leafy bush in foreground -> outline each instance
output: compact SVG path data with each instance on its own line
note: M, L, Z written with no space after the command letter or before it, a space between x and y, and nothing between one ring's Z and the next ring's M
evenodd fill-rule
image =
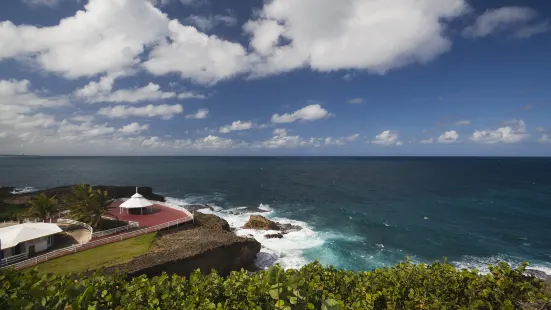
M204 275L197 271L188 278L166 275L150 278L143 276L127 280L122 275L104 276L97 274L91 277L42 275L36 272L18 272L11 270L0 271L0 308L5 309L224 309L425 309L521 309L529 304L537 305L537 309L545 309L549 296L544 293L544 283L534 278L523 275L526 264L514 270L504 263L490 268L491 274L479 275L476 271L458 270L446 263L435 262L429 265L416 265L407 261L391 268L358 273L322 266L317 262L308 265L299 270L283 270L277 267L252 274L245 271L234 272L224 279L214 272Z

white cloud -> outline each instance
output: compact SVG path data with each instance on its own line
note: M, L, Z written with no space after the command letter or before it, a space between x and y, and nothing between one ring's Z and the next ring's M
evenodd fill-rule
M149 125L148 124L140 125L139 123L135 122L132 123L127 125L119 129L117 132L124 134L132 135L133 134L138 134L144 131L149 129Z
M258 60L252 70L257 76L289 71L303 67L308 67L318 71L330 71L344 69L362 69L382 74L389 70L413 63L426 63L450 49L451 43L445 34L447 28L446 21L466 13L468 6L464 0L427 0L423 1L405 0L390 1L382 0L350 0L344 1L322 0L274 0L265 3L256 20L249 21L244 27L245 31L251 35L251 46L256 53Z
M385 130L375 137L375 139L371 141L371 143L381 145L390 146L395 145L399 146L403 143L397 139L399 138L398 132L393 131L389 130Z
M312 104L314 105L309 105L303 108L298 110L291 114L282 114L284 115L274 114L270 120L274 123L289 123L294 122L300 120L312 121L322 119L328 117L329 115L328 111L323 108L318 104Z
M540 138L537 141L541 143L551 143L551 140L549 134L542 134Z
M173 92L164 92L160 90L160 86L158 84L151 83L141 88L122 89L112 92L108 91L100 92L86 98L88 102L94 103L103 102L111 102L120 103L124 102L131 103L135 103L143 101L148 101L168 99L177 97L177 93ZM89 84L83 89L77 90L76 94L78 95L84 93L91 84Z
M432 138L425 139L420 141L419 143L424 144L432 144L433 142L433 138L431 137Z
M198 109L198 111L194 114L186 115L186 118L191 119L203 119L207 118L208 114L209 114L209 110L207 109Z
M169 22L170 37L170 41L166 40L153 48L143 66L151 73L157 75L164 75L170 73L176 73L180 74L182 78L189 79L199 83L215 83L219 81L233 77L248 70L249 62L245 48L239 44L221 39L213 35L209 36L196 30L196 28L189 26L185 26L174 20Z
M550 29L548 21L541 21L537 12L531 8L525 7L503 7L496 9L490 9L476 19L475 23L463 30L463 35L473 38L484 37L496 33L502 33L504 32L511 33L514 38L527 38L547 31Z
M59 126L57 133L59 134L58 138L68 141L75 140L82 140L83 138L103 136L115 133L116 129L105 124L101 125L88 123L83 123L79 125L76 125L64 119Z
M73 117L71 117L72 122L73 121L78 122L90 122L94 121L95 117L92 115L77 115Z
M244 122L240 120L236 121L235 121L230 125L228 125L220 127L219 132L222 133L228 133L234 131L239 131L246 130L250 129L254 127L253 123L249 121Z
M474 142L479 143L493 144L496 143L516 143L521 141L529 135L526 132L526 123L522 120L514 120L510 121L504 122L505 127L501 127L495 130L478 130L473 133L470 139Z
M227 139L212 135L210 135L202 139L200 139L195 142L195 147L200 148L198 149L203 149L205 148L210 149L215 148L213 149L227 148L236 146L233 140L229 139Z
M359 134L355 134L351 135L347 137L344 138L345 140L349 142L353 142L357 140L359 138Z
M349 100L348 102L352 104L361 104L365 102L366 101L362 98L358 97L359 98L354 98Z
M456 130L445 131L442 135L439 136L438 141L440 143L454 143L458 140L459 136L459 135Z
M183 113L184 110L181 104L171 105L164 104L162 105L154 105L150 104L143 107L132 107L124 106L120 105L112 107L106 107L99 110L97 114L100 115L106 116L110 118L127 118L131 116L144 117L160 117L163 119L169 119L178 114Z
M459 126L467 126L471 124L469 120L460 120L455 122L454 121L454 125Z
M231 27L235 26L237 23L237 19L230 15L214 15L206 16L192 15L184 19L185 23L196 26L199 29L203 31L208 31L220 25Z
M285 128L276 128L275 130L274 128L273 134L277 136L283 136L287 135L287 132Z
M73 16L62 19L57 26L41 27L26 25L16 25L9 21L0 22L0 40L3 44L0 50L0 59L11 58L29 58L44 70L57 73L69 78L87 77L106 72L113 72L134 66L140 61L139 56L145 51L145 47L153 44L164 38L168 33L168 18L148 2L135 0L89 0L84 10L78 12Z

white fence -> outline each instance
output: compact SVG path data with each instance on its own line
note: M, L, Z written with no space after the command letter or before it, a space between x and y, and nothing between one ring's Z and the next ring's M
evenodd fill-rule
M112 229L101 231L94 232L92 235L92 238L98 238L118 233L124 231L139 227L139 223L135 222L129 222L128 221L129 225L118 227Z
M25 259L28 258L28 252L24 252L26 253L23 253L5 258L1 260L0 261L0 266L4 266L12 264Z
M193 217L188 216L176 220L130 232L109 237L102 238L88 243L75 245L57 250L16 263L2 268L9 268L22 269L30 267L51 259L86 250L102 245L120 241L130 238L164 229L191 221L193 221Z

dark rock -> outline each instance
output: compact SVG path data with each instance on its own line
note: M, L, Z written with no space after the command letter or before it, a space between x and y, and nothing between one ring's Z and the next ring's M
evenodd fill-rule
M60 199L71 193L72 186L64 186L28 193L14 194L4 199L5 202L15 204L26 204L30 198L38 194L43 193L50 197L55 196ZM95 189L99 189L103 191L107 191L110 197L115 199L122 198L127 198L136 193L136 186L112 186L98 185L92 187ZM138 187L138 192L149 200L160 201L164 202L165 198L163 196L153 193L152 187Z
M214 215L209 214L205 214L198 212L193 212L194 216L194 221L196 226L216 230L221 230L230 232L231 230L228 222L221 218Z
M279 226L279 230L281 230L282 234L286 234L290 232L303 230L302 229L302 227L298 225L287 224L283 224L278 222L275 223Z
M266 230L280 230L279 226L274 222L262 216L258 215L251 215L249 221L242 227L245 228L249 229Z
M267 234L263 236L266 238L271 239L276 238L280 239L283 238L283 234L279 233L275 233L277 234Z
M548 282L551 281L551 275L549 275L544 272L537 270L532 269L528 269L524 271L526 275L533 276L540 279Z

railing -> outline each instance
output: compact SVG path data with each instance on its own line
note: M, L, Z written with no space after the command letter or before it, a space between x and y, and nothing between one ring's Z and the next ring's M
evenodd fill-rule
M28 258L28 252L24 252L26 253L23 253L5 258L1 260L0 261L0 266L4 266L12 264L25 259Z
M139 223L130 221L128 225L107 230L101 231L97 231L92 234L92 239L94 238L98 238L110 235L135 228L139 227Z
M93 228L89 225L85 223L69 219L59 218L58 220L57 218L57 223L65 223L77 225L83 227L88 230L89 230L92 235L94 233Z
M102 245L120 241L130 238L149 233L154 232L194 220L193 218L188 216L183 218L157 225L130 232L104 238L93 241L83 244L79 244L57 250L16 263L2 268L14 268L19 270L33 266L51 259L86 250Z
M155 203L172 209L175 209L184 213L188 216L192 218L193 220L193 214L186 209L180 206L179 206L172 204L164 202L157 202Z

